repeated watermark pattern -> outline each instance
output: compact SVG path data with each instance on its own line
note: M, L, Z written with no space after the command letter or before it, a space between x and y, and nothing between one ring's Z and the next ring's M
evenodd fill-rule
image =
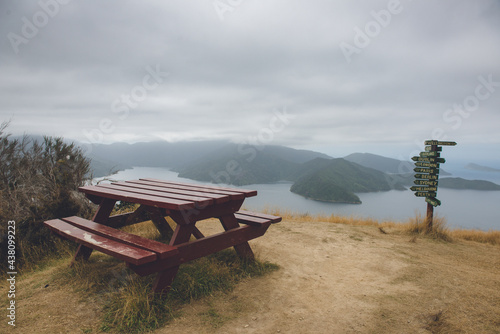
M245 0L214 0L213 3L214 8L216 13L221 21L224 21L226 13L230 13L234 12L234 10L240 6L241 6L244 1Z
M494 81L493 74L486 75L481 75L476 78L478 82L473 92L465 97L461 102L452 104L452 106L444 111L442 117L443 121L454 131L459 130L463 123L463 120L468 118L481 107L481 103L491 98L500 86L500 81ZM415 139L416 148L410 153L408 157L400 157L401 163L398 167L398 174L404 174L413 173L414 163L410 160L412 156L418 155L421 150L421 144L427 139L431 138L438 141L446 141L450 140L447 131L442 127L436 127L431 130L430 135L425 138ZM392 186L398 183L402 178L398 175L387 175L387 182Z
M287 112L286 107L284 107L282 111L276 110L273 111L273 115L270 119L268 126L261 128L256 135L248 136L247 140L239 144L237 150L241 157L245 157L246 162L252 162L256 157L259 151L263 150L265 146L274 141L276 134L282 132L291 122L296 116ZM227 162L224 170L216 172L210 170L209 174L213 182L217 184L231 184L232 179L239 176L243 171L243 170L239 162L235 159L234 159Z
M119 98L115 99L111 104L110 109L119 121L124 121L130 116L130 111L136 109L140 104L142 102L146 100L150 92L157 88L162 84L169 73L161 70L160 65L156 65L155 68L148 65L145 68L146 73L143 77L141 84L135 86L127 93L121 94ZM105 135L108 135L115 131L116 127L115 122L113 119L105 117L100 120L96 128L88 129L83 129L83 134L90 144L84 144L85 146L84 150L87 154L91 153L92 149L91 145L103 143Z
M401 0L390 0L387 4L386 9L377 10L373 10L369 13L372 19L365 23L363 28L356 26L353 28L354 32L352 43L350 43L343 41L338 45L348 63L352 63L352 58L354 54L359 54L367 47L371 44L372 40L378 37L384 29L390 25L394 16L400 14L404 9L400 1Z
M500 81L493 81L493 75L491 74L486 77L482 76L478 76L479 83L476 87L473 94L470 95L463 99L462 103L456 103L450 108L445 111L443 115L443 119L446 123L450 123L453 130L457 130L461 127L463 120L468 118L471 114L479 109L481 101L485 101L488 100L500 85Z
M15 54L19 54L21 45L26 45L38 35L41 29L47 26L51 19L52 19L60 13L61 7L67 4L74 0L40 0L38 3L40 9L33 14L31 18L24 16L21 19L22 23L18 34L12 31L7 34L7 37Z
M273 115L270 119L268 125L261 128L256 135L248 136L247 140L239 144L237 148L238 154L248 162L252 162L257 156L259 151L261 151L275 139L275 135L283 131L291 124L292 120L296 118L296 115L290 114L284 106L282 110L273 110ZM227 162L224 169L218 172L210 171L209 174L214 184L231 184L231 181L238 177L244 171L239 161L235 158ZM185 221L190 221L192 216L196 217L205 207L199 205L194 208L182 210L181 215Z
M16 279L17 275L16 258L16 221L8 221L7 226L7 260L8 264L7 269L8 269L7 273L8 290L7 294L8 302L7 311L8 325L15 327L16 317Z

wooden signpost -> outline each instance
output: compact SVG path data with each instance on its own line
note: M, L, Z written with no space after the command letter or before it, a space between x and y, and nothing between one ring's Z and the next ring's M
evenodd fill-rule
M445 163L445 159L440 157L440 153L442 150L442 146L454 146L458 144L455 142L431 140L427 140L425 143L425 151L420 153L419 156L411 157L417 167L413 169L416 173L414 182L417 186L409 188L416 193L413 194L418 197L424 197L427 204L427 214L426 218L428 231L431 231L433 226L433 217L434 207L441 205L441 201L436 198L438 186L439 172L440 164Z

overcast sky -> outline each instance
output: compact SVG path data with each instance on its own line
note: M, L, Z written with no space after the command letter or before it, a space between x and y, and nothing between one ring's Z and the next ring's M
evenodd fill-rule
M455 140L460 145L446 150L458 156L469 154L474 160L494 155L500 168L500 9L499 0L399 1L288 1L282 0L122 1L41 0L37 1L1 1L0 6L0 121L12 120L8 130L14 134L31 133L55 135L93 143L132 142L164 139L171 141L207 139L229 139L318 150L339 157L356 151L408 158L426 139Z

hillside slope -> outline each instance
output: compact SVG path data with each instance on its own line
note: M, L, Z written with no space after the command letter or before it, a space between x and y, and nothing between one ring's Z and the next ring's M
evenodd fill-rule
M360 199L355 193L386 191L393 189L404 190L405 188L399 183L391 184L386 174L371 168L367 168L340 158L323 161L317 158L313 163L315 169L304 170L302 175L291 188L291 191L302 196L316 200L330 202L354 203L357 204L361 203Z
M323 154L311 151L297 150L280 146L249 146L233 144L229 144L221 148L202 157L188 166L181 169L178 176L195 180L217 183L223 183L237 185L243 185L267 183L273 183L285 180L289 181L293 181L293 176L300 167L300 164L314 158L327 156Z
M456 189L461 189L489 191L500 191L500 185L489 181L481 180L469 180L461 178L439 178L439 186L443 188Z

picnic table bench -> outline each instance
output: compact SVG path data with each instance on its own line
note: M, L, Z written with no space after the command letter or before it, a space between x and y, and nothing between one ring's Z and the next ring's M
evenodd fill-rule
M240 210L245 198L257 195L257 191L165 181L154 179L140 179L136 180L91 186L84 186L79 188L89 200L99 206L92 220L84 219L76 216L50 220L43 222L46 226L59 236L77 242L79 245L72 263L78 259L88 260L93 249L125 261L130 269L142 276L157 274L153 287L155 294L168 292L181 264L197 259L233 246L240 257L251 260L255 258L248 241L261 236L266 232L270 225L281 221L282 217ZM118 228L145 221L145 214L150 218L162 236L171 238L168 244L146 238L119 230ZM207 237L196 227L196 223L207 218L218 218L225 231ZM110 216L117 201L121 201L140 204L134 212ZM165 218L170 216L177 225L173 231ZM191 241L191 235L196 239Z

